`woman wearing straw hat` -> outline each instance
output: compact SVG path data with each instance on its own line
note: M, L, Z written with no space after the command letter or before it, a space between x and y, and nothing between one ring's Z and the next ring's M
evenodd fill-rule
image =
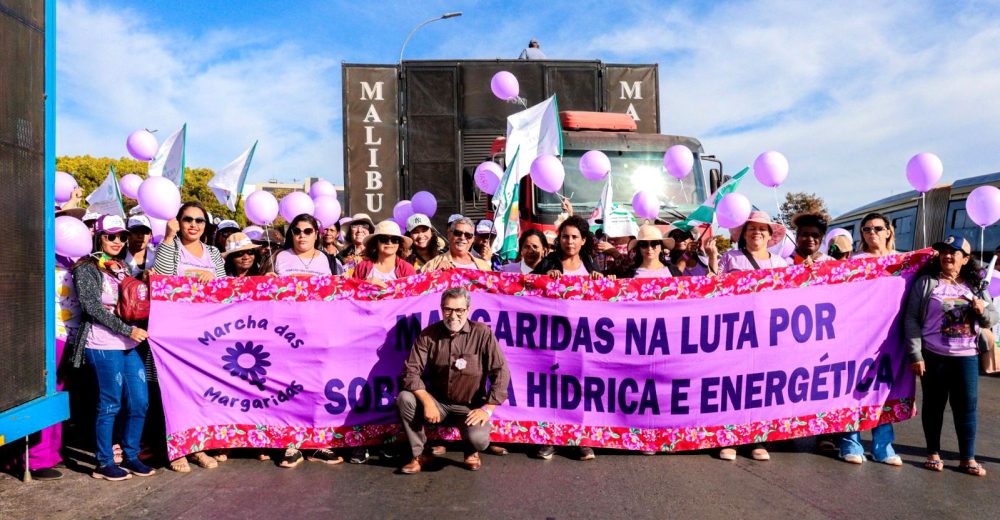
M381 222L374 228L374 232L365 238L365 259L358 263L354 271L354 277L385 287L388 282L416 274L414 267L402 257L402 251L409 248L413 243L412 239L403 235L397 223L387 220Z
M365 244L365 240L370 233L374 232L374 225L370 217L364 213L358 213L353 216L347 225L345 241L347 245L341 252L337 258L344 267L344 274L351 276L357 264L364 260Z
M226 239L225 250L222 254L225 261L225 268L227 276L233 277L256 276L262 275L260 261L260 245L256 244L245 234L241 232L234 232Z
M677 276L681 276L681 272L667 260L666 252L674 247L674 240L670 238L664 238L661 231L655 225L645 224L639 228L636 238L630 241L628 245L629 251L636 251L634 263L625 272L623 278L665 278Z
M719 260L718 272L722 274L739 271L746 271L787 267L787 263L782 257L769 253L768 248L781 243L787 231L782 224L772 221L767 213L762 211L753 211L748 219L742 226L730 229L731 240L738 243L737 249L725 253ZM754 444L751 455L754 460L761 461L771 460L764 443ZM727 447L720 450L719 459L730 461L735 460L737 453L735 447Z

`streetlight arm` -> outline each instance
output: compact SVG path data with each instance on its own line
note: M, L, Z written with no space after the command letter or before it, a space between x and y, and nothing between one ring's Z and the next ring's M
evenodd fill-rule
M412 29L404 41L400 51L399 60L400 64L402 61L404 52L407 45L410 40L417 31L423 27L433 22L450 18L461 16L462 12L449 12L437 17L424 21Z

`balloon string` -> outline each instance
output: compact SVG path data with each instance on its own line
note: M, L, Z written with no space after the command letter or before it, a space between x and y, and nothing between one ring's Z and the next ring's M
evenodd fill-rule
M981 226L980 241L980 262L984 262L984 240L985 226Z
M783 211L781 210L781 206L779 200L777 186L773 186L773 194L776 206L777 212L777 216L779 220L783 219Z
M928 238L926 231L926 215L927 211L926 202L926 193L921 193L921 203L922 207L921 211L922 217L922 246L927 247Z

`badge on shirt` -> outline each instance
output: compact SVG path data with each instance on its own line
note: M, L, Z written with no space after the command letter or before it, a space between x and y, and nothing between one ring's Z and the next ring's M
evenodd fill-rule
M467 361L463 358L457 358L454 363L455 367L459 370L463 370L467 365Z

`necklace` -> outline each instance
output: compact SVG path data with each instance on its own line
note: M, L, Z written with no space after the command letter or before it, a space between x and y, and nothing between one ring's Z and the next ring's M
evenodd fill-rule
M315 250L313 250L313 254L310 258L308 262L303 261L301 257L297 254L295 255L306 270L308 270L308 269L310 265L316 257L317 255Z

